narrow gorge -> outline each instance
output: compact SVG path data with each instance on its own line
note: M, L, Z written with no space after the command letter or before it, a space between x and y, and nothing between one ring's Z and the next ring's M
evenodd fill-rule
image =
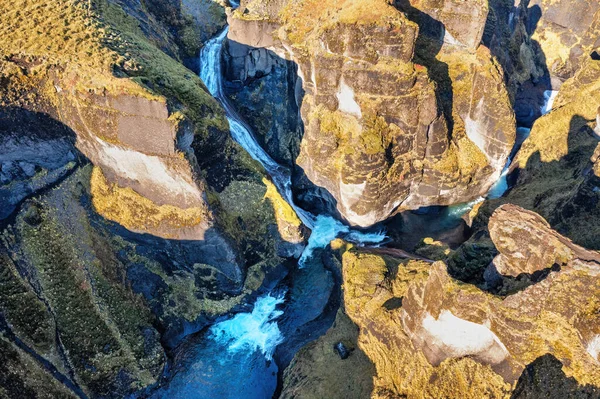
M0 398L197 398L201 399L340 398L600 398L600 119L600 4L592 0L111 0L0 0Z

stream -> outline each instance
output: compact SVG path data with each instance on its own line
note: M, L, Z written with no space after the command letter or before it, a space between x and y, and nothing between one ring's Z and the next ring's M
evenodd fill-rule
M279 345L286 344L286 348L280 356L287 363L298 349L311 340L315 339L327 330L335 318L335 309L328 309L331 299L335 296L339 297L339 283L314 252L325 248L334 238L341 237L360 246L376 246L387 238L384 231L365 232L352 229L329 215L315 215L297 206L293 200L290 170L274 161L257 142L250 128L223 93L221 55L228 28L226 28L206 43L200 54L200 76L210 92L222 105L226 113L233 139L264 167L284 200L292 207L304 225L312 231L306 247L298 261L298 268L293 272L285 292L274 292L261 296L255 301L252 311L237 314L228 319L216 323L207 330L192 338L177 350L184 356L176 356L168 383L153 393L152 398L245 399L260 399L272 397L277 387L278 364L274 355Z
M304 344L324 333L333 320L330 313L328 323L310 324L322 318L333 295L339 295L339 287L335 289L335 278L315 253L327 247L331 240L340 237L362 246L366 245L377 246L387 238L384 231L366 232L355 230L328 215L315 215L296 205L293 199L291 179L291 170L275 162L258 143L250 127L239 114L223 93L221 55L228 31L227 27L206 43L200 54L200 76L210 92L222 105L226 113L233 139L264 167L281 195L291 206L301 220L312 232L307 245L298 262L298 269L292 273L287 286L257 298L251 311L237 314L216 323L207 330L193 337L178 350L171 368L169 382L153 393L152 398L249 399L271 398L277 389L278 359L274 355L278 347L290 341L288 352L284 357L287 361ZM518 140L499 180L489 192L488 198L497 198L505 193L509 187L507 182L508 168L516 152L529 133L528 129L521 129L518 133ZM481 198L469 203L446 207L439 217L441 226L451 225L476 203L485 200Z

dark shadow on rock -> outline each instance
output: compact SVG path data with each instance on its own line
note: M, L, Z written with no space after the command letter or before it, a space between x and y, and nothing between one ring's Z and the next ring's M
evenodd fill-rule
M292 178L292 191L298 205L316 215L323 214L331 215L338 220L344 220L337 208L337 201L333 195L325 188L314 184L306 175L304 169L296 165Z
M68 127L47 114L16 107L0 107L0 227L9 223L14 212L22 201L41 191L54 186L59 183L74 170L76 166L86 162L86 159L75 146L76 134Z
M545 354L526 366L516 385L515 389L511 395L511 399L535 399L550 398L573 399L581 399L585 398L592 399L600 398L600 388L592 385L582 385L574 377L567 377L563 370L561 361L551 354Z
M448 139L452 134L454 126L453 111L454 92L448 65L436 58L444 45L445 27L443 23L411 5L410 0L396 0L394 6L406 14L408 19L420 26L415 45L415 53L412 61L427 68L428 76L435 84L435 92L439 114L444 116L448 130ZM415 247L423 238L430 237L443 242L454 248L466 240L469 233L468 227L462 219L449 217L449 207L432 206L410 211L405 211L387 220L383 224L390 233L391 245L407 251L413 251Z
M313 183L296 163L304 133L304 124L300 112L304 96L303 82L298 73L298 66L294 61L286 60L267 48L254 47L231 40L227 40L223 50L224 80L225 94L245 121L251 128L259 144L279 164L289 168L291 175L293 195L298 205L314 214L329 214L341 219L337 207L337 202L328 190ZM217 152L220 144L208 144ZM209 161L200 166L214 168ZM214 173L216 177L224 174L222 170ZM236 171L230 171L229 175L235 175ZM222 163L217 167L223 169Z
M204 43L225 26L225 13L221 5L211 1L183 2L179 0L144 0L141 10L139 0L120 0L119 5L130 15L138 20L138 25L144 34L163 51L173 58L180 60L188 68L196 73L200 72L199 57L200 50ZM156 22L151 20L150 16L162 23L169 35L166 39L163 31L156 27ZM168 41L174 42L179 48L178 53Z
M272 51L265 48L254 47L231 40L226 40L223 55L225 93L240 114L253 130L259 143L276 162L292 168L300 150L304 127L300 112L304 95L301 79L298 75L298 67L295 62L282 58Z
M419 26L419 31L415 45L415 51L413 62L425 66L427 69L429 78L437 84L435 88L438 110L444 117L446 121L449 137L452 133L454 124L453 113L453 96L452 81L449 75L449 68L447 64L435 58L441 50L444 43L445 28L444 24L422 11L414 7L410 4L410 0L396 0L394 6L403 12L405 12L408 18Z
M539 270L533 273L522 273L515 277L502 275L498 272L492 262L486 269L483 276L486 284L485 285L486 291L499 296L508 296L524 290L528 287L544 280L553 272L560 272L561 268L560 265L556 264L543 270Z
M598 142L593 129L588 125L591 121L579 115L574 115L571 119L567 136L566 153L559 161L542 162L540 152L533 153L529 158L525 168L521 169L515 165L511 172L511 179L516 183L509 191L506 199L501 199L504 203L513 198L531 199L526 190L528 185L535 185L536 190L532 202L521 205L526 208L537 212L549 222L552 228L571 239L577 244L589 249L600 249L600 244L595 231L589 231L573 225L570 221L578 217L583 217L589 220L600 220L600 211L596 205L600 199L600 179L594 173L592 169L593 163L591 159ZM543 180L548 180L547 187L538 185ZM564 196L565 192L570 192L572 196Z
M78 259L81 268L88 267L93 271L92 285L99 284L102 290L111 289L140 295L133 303L143 302L153 316L148 321L151 325L138 327L148 329L150 343L156 341L152 327L160 334L160 342L168 353L190 335L201 330L221 316L249 310L257 297L274 289L295 265L283 263L275 258L254 270L253 276L246 275L250 265L237 258L221 231L211 227L205 234L205 239L196 241L170 240L130 231L96 213L89 190L89 175L91 167L75 147L75 133L63 124L48 115L17 108L0 108L0 174L5 178L10 175L10 189L14 188L16 180L27 177L28 164L48 169L62 165L63 161L74 165L65 176L15 202L14 211L3 223L2 245L7 244L9 253L16 254L26 250L28 255L15 260L21 279L34 285L40 298L50 295L36 279L41 260L36 257L37 252L67 254L85 253L82 259ZM65 241L55 242L35 234L43 223L66 232ZM104 390L114 388L114 392L128 392L128 376L121 381L117 375L116 380L104 381ZM185 316L194 306L193 301L217 303L217 309L199 309L193 319ZM78 290L86 288L72 283L71 279L60 280L61 289L74 293L68 297L78 299ZM219 300L225 303L233 297L239 297L238 304L219 312ZM176 289L166 283L169 278L189 282ZM274 241L282 240L275 226L270 232ZM56 327L61 334L70 327L63 323ZM243 287L246 279L253 280L248 291ZM106 299L100 292L95 292L101 302ZM71 277L70 268L60 269ZM45 220L47 211L53 212L49 219ZM25 250L24 244L28 239L29 244ZM97 387L87 387L94 392ZM36 252L32 254L32 242Z
M527 287L552 272L551 268L538 275L529 275L513 278L501 276L502 282L496 277L489 276L494 283L489 287L484 278L484 272L497 252L492 242L487 228L488 222L495 209L506 203L511 203L536 212L546 219L552 228L578 245L594 250L600 249L600 241L597 226L600 219L600 210L597 205L600 201L600 178L593 173L591 158L598 143L589 121L579 115L574 115L571 119L567 135L566 146L567 154L557 161L543 162L539 152L533 153L529 158L525 167L521 169L515 164L509 176L510 188L504 196L498 199L486 201L481 207L473 225L475 233L454 254L449 261L449 272L453 277L465 282L475 284L494 293L511 293Z
M433 206L418 209L413 211L404 211L382 223L390 238L391 242L390 246L402 249L406 251L413 252L416 246L425 238L432 238L436 241L442 242L453 249L461 245L470 235L470 229L466 222L459 216L453 215L450 207Z
M538 42L531 39L542 16L542 10L538 4L529 7L529 0L524 1L517 7L512 3L500 0L488 0L489 11L483 36L482 43L489 48L501 65L505 73L505 78L513 103L518 125L525 127L531 127L534 121L542 115L541 108L545 101L544 92L553 89L553 83L546 65L546 58ZM530 74L528 79L521 83L512 80L513 76L521 75L531 68L534 68L534 75ZM532 59L521 54L523 43L531 50ZM554 82L555 89L560 82Z
M296 353L309 343L324 335L333 324L342 300L341 286L342 286L341 266L340 262L331 251L323 250L317 250L313 257L303 269L293 269L287 279L290 290L285 312L279 323L280 328L287 339L277 347L274 358L279 368L278 377L278 385L274 397L278 397L282 388L284 371L290 364Z

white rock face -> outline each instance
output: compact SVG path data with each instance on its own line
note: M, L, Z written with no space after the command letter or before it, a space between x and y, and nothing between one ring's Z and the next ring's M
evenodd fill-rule
M184 204L195 204L202 201L202 193L193 181L190 173L189 180L185 178L185 174L172 170L165 162L165 158L147 155L142 153L117 146L96 138L100 148L98 152L98 163L104 170L108 169L121 178L136 182L140 187L150 187L172 197L176 198Z
M587 352L596 360L599 361L598 356L600 353L600 335L596 335L588 344L586 348Z
M357 118L361 118L362 116L360 105L356 102L353 89L345 83L343 79L342 79L338 93L336 95L339 104L338 107L339 110L348 114L356 116Z
M462 46L462 43L461 43L452 36L448 30L444 30L444 35L443 39L444 43L446 43L452 45L457 45Z
M465 128L468 138L484 153L489 160L490 158L486 146L488 138L486 134L487 133L485 127L479 121L479 117L482 113L483 103L483 99L481 99L477 105L474 112L475 116L472 118L470 114L465 120Z
M340 194L342 206L348 209L360 200L363 193L366 187L366 181L360 184L346 184L341 179L339 184L340 190Z
M492 364L497 364L503 361L507 357L508 353L506 348L499 339L490 329L483 325L471 322L457 317L447 310L443 310L437 320L431 314L427 314L422 323L423 330L430 335L430 339L425 341L429 347L435 347L447 357L456 358L467 356L476 356L483 361Z

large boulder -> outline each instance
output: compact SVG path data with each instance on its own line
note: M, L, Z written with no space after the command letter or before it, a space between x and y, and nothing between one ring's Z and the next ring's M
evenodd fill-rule
M478 46L487 14L487 4L448 6L438 13L431 4L400 4L398 9L384 2L350 2L341 8L333 2L324 2L319 9L304 1L285 4L276 16L261 13L260 1L248 3L245 13L235 11L231 17L230 41L251 46L266 46L272 53L296 63L303 91L296 90L296 104L300 108L304 129L297 160L298 171L308 177L317 196L325 189L330 197L329 204L353 225L368 226L385 219L399 210L469 201L485 193L498 177L514 142L514 118L501 71L486 48ZM425 25L430 24L435 28L441 23L434 18L442 18L449 27L446 39ZM473 29L461 27L462 20L468 20ZM282 27L274 31L274 23Z
M352 250L344 254L344 301L348 315L360 328L359 345L378 369L373 396L378 397L402 396L413 397L505 397L514 391L514 395L530 390L526 385L528 374L537 373L563 395L580 390L598 393L600 370L596 345L600 322L595 312L600 286L600 256L595 252L574 245L551 229L541 217L514 206L505 206L499 210L493 221L494 238L503 259L512 264L519 264L528 251L541 241L545 242L540 251L557 254L567 248L571 251L567 261L561 261L561 268L550 272L542 279L505 297L495 296L472 285L459 282L449 276L444 262L429 264L419 261L402 261L371 252ZM542 366L544 356L559 359L565 374L556 373ZM531 232L528 238L514 222L524 219ZM537 258L532 254L529 258L533 265ZM553 262L546 259L539 267ZM572 377L574 381L569 381L565 375Z
M585 261L600 263L600 254L585 249L574 244L568 239L555 232L543 218L534 212L528 211L511 204L506 204L497 209L490 219L488 226L491 238L499 253L494 259L491 266L501 275L517 277L521 274L530 274L554 267L564 267L577 268L579 262Z

